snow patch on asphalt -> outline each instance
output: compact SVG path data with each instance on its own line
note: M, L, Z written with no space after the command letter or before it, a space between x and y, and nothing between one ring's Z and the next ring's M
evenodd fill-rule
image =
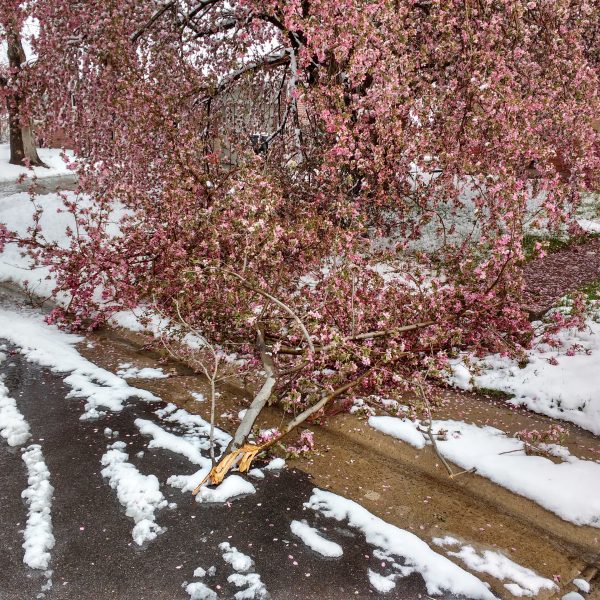
M8 390L4 383L0 380L0 435L6 439L9 446L18 446L23 444L30 438L31 434L29 426L23 415L20 412L14 399L8 395Z
M274 470L272 471L280 470L284 468L286 463L284 459L279 457L271 460L264 468L264 470Z
M341 557L344 551L340 545L321 536L317 529L310 526L304 521L292 520L290 527L292 533L301 539L309 548L325 557Z
M110 486L117 491L117 496L120 503L125 509L126 515L134 520L135 525L132 531L132 537L136 544L141 545L155 538L165 530L155 522L155 512L167 506L167 502L160 490L159 481L155 475L142 475L128 460L129 456L124 450L126 443L118 441L107 447L107 452L102 456L101 463L105 467L101 472L102 476L108 479Z
M571 456L567 449L553 444L549 449L554 455L562 457L565 462L557 463L545 457L525 454L523 442L493 427L479 426L458 421L432 421L433 434L443 433L437 441L438 450L447 459L465 470L475 469L478 474L511 491L532 500L567 521L580 525L588 525L600 528L600 464L594 461L584 460ZM413 423L414 429L417 433L417 423Z
M253 494L257 491L252 483L244 479L238 475L229 475L223 482L214 488L202 487L196 496L196 501L200 503L221 503L226 502L233 498L244 495Z
M494 599L493 595L484 583L471 574L457 566L448 559L432 550L425 542L409 532L396 527L380 519L355 502L332 493L315 488L311 497L305 506L327 517L340 521L347 520L350 526L359 530L364 534L367 542L391 555L402 557L406 563L405 575L416 571L422 575L429 594L440 594L446 591L476 599Z
M487 550L479 552L471 545L464 545L457 551L448 551L447 555L461 559L469 569L487 574L501 581L510 581L504 585L514 596L535 596L543 589L552 590L557 588L556 584L549 579L541 577L533 571L514 562L499 552ZM451 538L434 538L433 542L438 545L446 547L460 545L458 541Z
M231 565L235 572L228 577L227 581L239 588L245 588L235 593L233 597L237 600L260 600L268 598L269 595L265 586L262 582L259 574L251 571L254 564L253 560L247 555L242 553L228 543L228 542L224 542L219 545L224 561Z
M210 460L202 456L200 449L200 445L197 440L193 438L189 439L166 431L151 421L137 418L134 422L141 434L153 437L147 446L150 448L162 448L186 457L192 463L205 467L210 467Z
M46 324L41 315L32 312L26 314L6 309L0 309L0 337L5 338L19 347L23 355L30 361L49 368L55 372L70 373L64 380L72 389L68 397L86 398L85 411L81 420L97 418L106 414L106 409L117 413L123 409L125 401L134 397L151 402L160 400L148 391L129 386L125 380L83 358L75 348L75 344L82 341L82 337L60 331L57 327Z
M50 483L50 474L45 462L40 445L34 444L27 447L22 454L22 459L26 466L28 474L28 486L21 494L28 507L28 515L24 533L24 555L23 562L33 569L48 569L51 558L50 551L55 546L55 539L53 535L51 511L54 489Z
M369 581L374 589L381 593L387 593L391 591L396 585L395 581L393 580L393 576L384 576L370 569L369 568L368 573Z
M210 431L210 423L208 422L199 415L189 413L184 409L179 409L174 403L170 403L165 407L154 412L162 421L179 426L185 431L187 436L192 436L196 437L200 448L205 449L209 449L210 445L209 439ZM225 449L231 440L231 436L227 433L215 426L214 431L214 436L215 442Z

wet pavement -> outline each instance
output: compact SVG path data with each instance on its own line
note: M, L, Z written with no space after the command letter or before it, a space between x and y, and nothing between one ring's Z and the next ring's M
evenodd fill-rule
M21 182L13 181L0 182L0 198L7 197L11 195L23 192L29 192L32 188L38 196L60 191L74 190L77 183L77 177L69 175L46 177L35 179L28 178Z
M86 400L66 397L69 392L61 377L25 360L19 353L11 353L0 366L0 374L31 428L32 436L27 444L40 443L55 492L52 507L53 532L57 543L51 552L52 588L44 593L39 592L47 580L43 573L23 565L22 534L28 512L20 493L28 486L20 448L12 448L0 439L0 596L1 600L54 599L166 599L190 598L181 585L198 579L192 577L195 568L216 566L216 575L203 580L223 598L233 598L238 589L226 580L234 571L223 559L217 545L226 541L254 559L255 568L273 599L318 599L370 598L379 596L369 584L368 568L387 574L393 572L376 558L361 532L302 508L314 487L306 473L293 469L267 473L264 481L253 480L257 493L222 504L197 504L189 494L164 484L171 474L193 474L198 468L180 455L161 449L148 449L148 438L141 436L133 421L139 417L159 422L155 413L164 403L133 402L120 413L110 413L98 421L79 421ZM177 504L176 509L165 508L156 512L156 522L167 530L156 539L139 548L130 537L134 521L125 515L115 492L100 475L102 457L109 444L117 440L126 441L129 460L143 474L156 474L166 499ZM289 532L291 519L306 519L344 548L342 559L325 559L311 550ZM397 586L386 598L428 598L422 577L415 574L397 581ZM105 426L119 432L118 437L109 440L104 434Z

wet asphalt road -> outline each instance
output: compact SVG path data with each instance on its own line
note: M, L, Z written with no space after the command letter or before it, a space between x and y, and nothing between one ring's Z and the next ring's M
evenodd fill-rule
M43 573L23 565L22 532L28 512L20 494L27 484L20 448L11 448L0 438L0 600L55 599L141 599L172 600L190 598L181 585L192 580L195 568L216 566L216 576L203 580L223 598L233 598L237 589L226 581L232 570L223 560L217 544L226 541L251 557L272 599L334 599L379 597L368 581L368 567L384 574L392 572L376 558L361 533L335 521L302 509L314 489L306 474L293 470L266 473L265 480L252 480L258 493L223 504L197 504L190 495L164 484L169 475L194 473L198 468L179 455L160 449L147 450L148 439L140 435L133 421L139 417L159 421L154 413L163 403L134 402L120 413L109 414L98 421L79 421L85 400L66 397L69 391L60 376L27 361L16 352L0 365L0 374L30 426L33 437L25 444L40 443L55 491L52 508L53 531L56 541L51 560L53 587L42 596L37 596L46 580ZM117 439L127 442L130 460L142 474L156 474L167 501L177 503L177 508L156 511L156 521L167 531L140 548L131 540L132 520L125 515L115 493L101 475L101 458L110 442L103 434L105 426L120 432ZM326 534L344 548L341 559L325 559L308 548L289 531L291 519L307 519L310 524L326 530ZM384 597L410 599L427 596L422 576L415 574L398 581L396 588ZM135 457L143 449L144 457Z
M7 197L22 192L29 192L32 186L37 195L44 195L52 192L72 190L76 188L77 179L75 176L67 175L52 177L46 177L34 180L26 179L22 182L12 181L0 182L0 198Z

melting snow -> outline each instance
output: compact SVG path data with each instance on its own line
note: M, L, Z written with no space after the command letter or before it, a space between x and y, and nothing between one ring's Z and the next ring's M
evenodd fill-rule
M226 502L235 497L243 495L254 494L256 490L252 483L237 475L229 475L223 482L214 488L202 487L196 496L196 501L202 503L209 503Z
M310 548L322 556L331 557L341 557L344 551L340 545L321 536L318 530L310 526L304 521L293 520L290 527L293 534L297 536Z
M434 551L421 539L409 532L396 527L380 519L355 502L324 490L314 489L313 494L305 506L337 521L347 520L350 526L360 530L365 536L367 542L389 554L404 558L407 568L405 575L412 571L420 572L424 580L429 594L440 594L445 591L475 599L493 599L493 595L483 582Z
M51 517L52 497L54 490L49 480L50 474L45 462L40 445L33 444L23 451L22 458L27 468L28 476L28 487L21 493L28 506L28 514L26 526L24 532L24 540L23 547L25 551L23 562L33 569L47 569L51 558L50 551L55 546L55 539L52 532L52 521Z
M105 409L117 412L123 409L125 400L135 397L150 401L160 400L148 391L130 387L125 380L110 372L95 365L81 356L74 346L81 341L81 337L63 332L54 327L44 323L41 315L30 313L26 315L5 309L0 309L0 329L2 336L21 348L22 352L28 360L50 368L54 371L71 373L64 380L73 389L68 396L86 398L85 411L81 418L85 419L96 418L105 414Z
M162 368L149 368L151 367L139 368L134 366L130 363L121 363L117 371L117 375L124 378L153 379L169 378L167 374L163 372Z
M516 493L532 500L564 519L579 525L589 525L600 528L600 463L577 458L564 451L558 451L563 447L552 445L553 454L565 456L567 462L557 463L545 457L525 455L522 442L493 427L483 427L458 421L444 421L433 421L433 432L446 431L446 439L437 441L438 450L447 459L466 470L475 468L478 474ZM418 424L414 423L415 432Z
M369 425L375 429L383 433L405 442L419 449L425 447L425 437L416 429L414 424L410 420L387 416L371 416L368 421Z
M0 380L0 435L6 439L7 443L11 446L18 446L24 444L31 436L29 426L23 415L19 411L15 400L8 395L8 390L3 382Z
M469 545L464 545L457 551L449 551L448 555L461 559L469 568L475 571L485 573L501 581L510 580L505 586L514 596L534 596L544 589L552 590L557 587L552 580L538 576L535 572L512 561L501 553L488 550L479 552ZM445 546L454 546L461 544L452 538L434 538L433 542L438 545Z
M571 422L600 436L600 396L598 392L597 375L600 371L600 323L588 318L585 331L565 330L557 334L560 345L559 351L539 343L528 351L528 364L521 369L516 361L494 354L481 360L472 359L480 374L471 373L461 361L455 361L452 366L454 373L451 383L466 390L473 387L493 389L514 395L508 402L515 405L523 405L531 410L555 418ZM574 345L581 345L581 350L570 356L565 352ZM555 358L559 364L550 364Z
M128 461L129 455L123 450L126 446L124 442L116 442L108 447L107 452L102 456L101 463L105 467L101 472L103 477L107 478L111 487L117 491L118 500L125 509L126 515L134 520L135 525L132 531L132 536L136 544L140 545L155 538L164 531L155 521L155 511L167 506L167 502L160 490L159 482L155 475L143 475Z
M250 572L254 563L250 557L238 551L236 547L232 547L228 542L224 542L218 545L224 560L237 572L230 575L226 580L239 588L244 587L245 589L239 591L234 594L235 600L260 600L268 597L268 593L264 585L261 580L260 575L254 572Z

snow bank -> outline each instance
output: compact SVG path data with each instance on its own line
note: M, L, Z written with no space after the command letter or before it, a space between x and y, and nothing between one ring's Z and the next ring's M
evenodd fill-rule
M383 521L355 502L329 492L315 488L311 497L305 506L337 521L348 520L349 525L361 531L365 536L367 542L391 555L401 557L405 560L407 568L404 573L419 572L424 580L429 594L441 594L445 591L475 599L493 599L493 595L483 582L434 551L423 541L413 534Z
M453 364L454 376L450 382L465 390L474 387L492 389L504 392L513 396L508 402L517 406L522 405L533 411L555 418L571 422L600 436L600 396L597 383L600 370L600 324L589 318L584 331L570 330L561 331L558 335L560 346L558 350L539 344L527 352L528 364L522 369L514 360L498 355L492 355L481 360L471 359L479 373L464 374L468 369L461 361ZM575 345L581 346L581 350L571 356L567 355L567 350Z
M487 574L501 581L510 581L505 586L514 596L536 596L542 589L552 590L557 589L556 584L549 579L541 577L533 571L514 562L502 554L494 551L486 550L479 552L469 545L464 545L457 551L449 551L448 555L458 558L464 562L469 569ZM450 542L445 538L434 538L433 542L442 546L449 546L461 545L456 539Z
M29 439L31 435L28 423L17 407L16 401L12 398L8 396L8 390L3 382L0 380L0 435L6 439L9 446L18 446L23 444Z
M0 309L0 336L19 346L23 355L29 360L58 372L70 373L64 380L72 389L68 396L86 398L85 412L80 418L87 419L100 417L106 413L106 409L117 412L123 409L125 401L133 397L149 401L160 400L148 391L129 386L125 380L83 358L75 348L75 344L84 339L78 336L66 333L53 326L44 323L42 316L33 312L25 314L6 309Z
M33 569L47 569L51 558L50 551L55 546L55 539L52 532L52 521L51 516L52 498L54 490L49 480L50 474L45 462L40 445L34 444L27 447L22 454L22 459L26 466L28 474L28 486L21 494L28 507L28 515L24 533L24 555L23 562Z
M321 536L319 531L315 528L311 527L304 521L292 520L290 527L292 533L298 537L310 548L319 554L326 557L341 557L344 551L340 545Z
M167 502L160 490L159 481L155 475L143 475L128 461L129 455L123 450L127 445L123 442L117 442L107 447L107 452L102 456L101 463L105 467L101 472L102 476L108 479L110 486L117 491L117 496L120 503L125 509L126 515L134 520L135 525L132 531L132 537L136 544L141 545L145 542L153 540L164 531L155 521L155 511L167 506Z
M589 525L600 528L600 464L594 461L582 460L570 455L566 448L552 445L553 454L562 457L565 462L557 463L543 456L525 455L523 442L487 425L483 427L458 421L433 421L432 428L434 433L445 432L445 438L437 441L438 450L444 457L465 470L476 469L477 474L535 502L564 519L579 525Z
M371 416L368 421L369 425L375 429L383 433L405 442L419 449L425 447L425 438L416 428L415 424L411 421L407 419L403 419L389 416Z
M10 148L9 144L0 144L0 182L15 181L23 174L27 179L36 178L41 179L49 177L56 177L73 174L73 172L67 168L67 165L61 156L62 150L51 148L38 148L38 154L40 158L49 168L39 167L28 168L10 164ZM66 150L67 160L72 160L74 155L72 151Z

